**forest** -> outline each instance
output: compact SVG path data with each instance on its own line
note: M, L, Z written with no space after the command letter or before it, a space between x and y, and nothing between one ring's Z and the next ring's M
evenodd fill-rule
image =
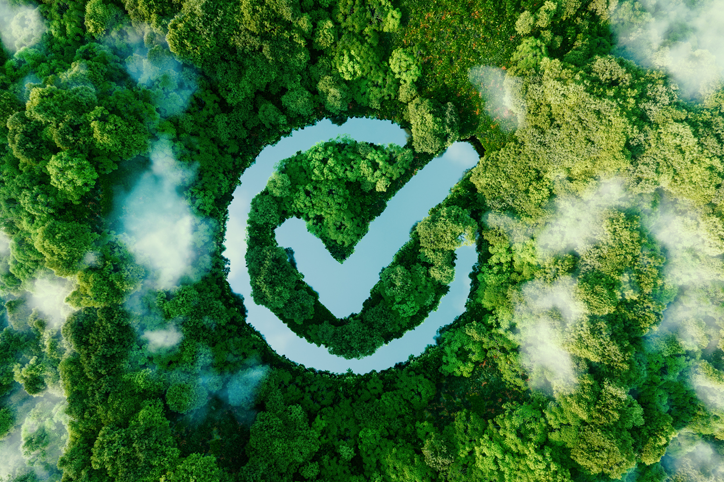
M0 482L107 482L428 482L714 482L724 480L724 46L723 0L41 0L0 0L0 437ZM422 354L381 372L339 374L308 368L282 356L247 322L246 300L229 288L224 242L232 194L263 148L324 118L340 125L352 117L391 120L409 133L406 146L378 145L340 137L280 160L265 189L251 201L246 257L254 302L266 306L299 336L343 358L361 358L419 325L449 291L459 245L473 245L477 253L464 313L446 324ZM429 214L410 228L410 237L383 271L360 312L337 319L296 269L293 253L277 245L274 230L289 218L301 218L334 258L342 263L397 191L455 142L469 142L481 157Z

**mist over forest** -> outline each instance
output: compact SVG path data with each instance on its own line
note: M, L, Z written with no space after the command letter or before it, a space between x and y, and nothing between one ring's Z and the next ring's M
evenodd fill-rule
M724 32L723 0L41 0L0 0L0 482L293 482L308 481L471 482L715 482L724 480ZM357 312L338 316L325 306L290 250L279 245L275 232L287 219L300 219L336 262L344 263L398 191L455 143L467 143L479 157L440 202L414 223ZM344 360L362 360L420 326L449 293L457 270L471 281L463 312L442 326L426 350L382 371L334 373L305 366L279 353L254 327L250 302L265 307L297 336ZM229 210L237 187L264 148L325 119L337 125L362 118L390 121L406 131L405 145L331 138L276 161L273 173L249 204L247 225L240 230ZM251 289L248 299L231 289L226 251L242 254ZM469 273L459 266L456 250L465 246L477 257Z

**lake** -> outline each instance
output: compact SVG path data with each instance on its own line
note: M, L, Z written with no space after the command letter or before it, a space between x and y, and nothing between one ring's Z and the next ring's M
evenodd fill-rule
M427 345L435 344L434 337L439 328L448 324L463 311L469 291L469 273L477 258L474 247L462 247L457 250L456 274L449 293L443 298L438 308L420 326L377 350L373 355L360 360L349 360L332 355L323 347L318 347L297 336L268 309L254 303L245 262L245 230L250 202L265 186L277 162L309 148L315 144L345 134L358 141L405 145L406 133L393 122L369 119L352 119L339 127L326 120L296 132L272 146L267 146L242 176L242 183L235 191L229 209L224 256L230 260L229 282L233 291L242 295L248 312L247 322L256 328L276 352L296 362L315 369L343 373L350 369L356 374L385 369L423 352ZM307 283L319 293L321 302L339 318L361 311L362 304L379 278L379 272L390 263L394 254L409 238L409 232L414 223L423 219L430 209L442 201L467 170L476 165L479 156L468 143L455 143L440 157L435 159L417 173L388 203L384 212L370 224L369 232L357 245L353 254L342 264L334 260L319 240L307 231L304 221L292 218L275 230L279 246L293 248L297 265Z

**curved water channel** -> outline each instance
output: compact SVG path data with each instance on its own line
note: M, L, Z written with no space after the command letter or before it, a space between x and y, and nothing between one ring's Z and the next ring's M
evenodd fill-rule
M427 345L435 343L434 336L439 328L451 322L464 311L464 304L469 292L469 273L477 257L473 247L463 247L457 250L456 273L450 291L442 300L438 308L416 329L380 348L372 355L360 360L348 360L330 354L326 348L316 346L297 336L268 309L254 303L244 257L246 248L246 225L250 202L265 186L277 162L316 144L346 134L358 141L404 145L407 138L403 130L389 121L366 119L352 119L341 126L335 126L328 119L298 131L262 151L255 162L242 176L242 183L235 191L229 209L224 256L230 260L229 282L233 291L242 295L248 312L247 321L259 331L276 352L307 367L341 373L348 371L361 374L374 370L383 370L423 352ZM411 226L426 216L429 209L441 202L466 171L477 163L478 155L468 143L455 143L439 158L433 160L413 177L389 202L384 212L370 224L369 232L357 245L353 254L342 264L334 260L318 239L308 232L302 219L290 219L276 230L278 245L294 249L296 263L306 282L319 293L321 302L337 316L342 317L359 311L379 277L379 271L390 263L394 254L408 239Z

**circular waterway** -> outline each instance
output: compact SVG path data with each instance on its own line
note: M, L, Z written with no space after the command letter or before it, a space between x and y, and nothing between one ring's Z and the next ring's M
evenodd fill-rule
M405 145L406 133L393 122L369 119L352 119L339 127L326 120L298 131L262 151L254 164L246 170L229 208L224 255L230 262L229 282L233 291L243 296L248 313L247 322L257 329L276 352L306 367L340 373L350 371L361 374L374 370L380 371L422 353L428 345L436 343L434 338L439 328L448 324L464 311L464 305L469 292L469 273L477 258L474 247L458 248L454 280L439 306L421 325L378 349L374 354L359 360L349 360L330 354L326 348L316 346L297 336L267 308L254 303L244 257L246 248L246 225L251 201L265 186L277 162L309 148L318 142L329 140L344 134L358 141ZM435 159L417 173L388 203L384 212L370 224L368 233L357 245L353 254L342 265L334 260L319 240L306 230L304 221L292 218L275 230L279 246L293 248L298 269L307 283L319 293L320 300L335 316L342 317L361 311L362 304L379 278L380 271L389 264L397 250L408 240L411 227L426 216L429 210L442 201L467 170L477 163L478 155L468 143L455 143L440 157Z

